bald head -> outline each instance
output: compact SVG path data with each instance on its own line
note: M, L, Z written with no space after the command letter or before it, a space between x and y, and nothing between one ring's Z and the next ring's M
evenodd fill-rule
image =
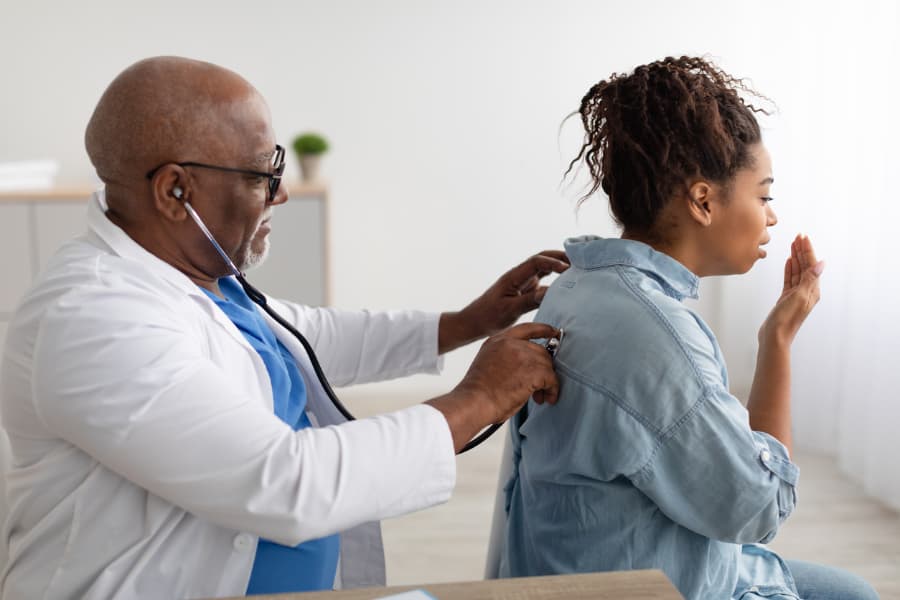
M256 124L241 121L241 106L251 103L264 104L260 95L249 83L234 72L209 63L178 57L157 57L143 60L129 67L114 79L102 96L89 122L85 136L86 149L99 177L107 184L134 185L148 171L163 163L192 160L225 160L246 133L247 128Z

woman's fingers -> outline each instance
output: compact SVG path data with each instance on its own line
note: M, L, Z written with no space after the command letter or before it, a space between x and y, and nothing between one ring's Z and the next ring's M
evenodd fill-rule
M785 266L784 285L785 289L789 289L795 287L800 284L804 273L810 269L815 276L820 275L824 269L824 262L817 259L814 249L810 240L805 234L798 234L791 244L791 253Z
M793 287L792 278L792 257L787 257L784 268L784 273L783 292L787 291Z
M792 243L791 246L791 255L790 259L791 263L791 287L796 287L800 282L802 274L802 265L800 257L800 241L801 237L799 234Z
M818 261L810 239L806 235L802 236L800 249L801 263L804 269L811 268L818 264Z

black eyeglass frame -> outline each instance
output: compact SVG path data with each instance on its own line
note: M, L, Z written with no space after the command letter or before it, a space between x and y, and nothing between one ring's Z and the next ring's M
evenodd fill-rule
M147 173L146 178L151 180L157 171L167 164L175 164L182 167L196 167L263 177L268 178L268 186L269 194L267 199L267 203L273 202L280 185L285 166L285 148L280 145L276 145L276 151L273 158L274 170L272 173L266 172L213 165L191 161L187 162L167 163L158 166Z

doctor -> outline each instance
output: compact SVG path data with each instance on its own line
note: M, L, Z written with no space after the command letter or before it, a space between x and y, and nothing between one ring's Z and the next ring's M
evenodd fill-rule
M513 415L532 393L554 403L558 385L546 352L528 339L553 336L555 329L529 323L502 331L541 301L540 276L568 267L560 252L544 252L514 268L460 313L338 311L273 301L272 305L311 341L330 379L339 386L438 370L440 354L490 334L462 382L448 394L391 414L347 423L327 400L298 341L252 305L185 207L190 204L240 271L260 262L266 254L272 207L288 199L267 105L256 89L235 73L207 63L169 57L144 60L121 72L101 97L86 131L86 149L106 189L89 204L89 232L60 249L24 300L10 324L2 364L2 421L11 441L12 465L8 478L9 512L3 532L11 556L2 574L2 598L190 598L384 583L378 520L446 502L455 483L455 453L483 427Z

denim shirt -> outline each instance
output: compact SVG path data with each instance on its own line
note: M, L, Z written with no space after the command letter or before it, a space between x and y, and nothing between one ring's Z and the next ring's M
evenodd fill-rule
M712 332L696 313L681 302L686 297L697 298L699 279L677 261L639 242L587 236L568 240L565 247L572 266L551 285L535 320L566 330L554 363L560 380L559 403L553 406L528 403L512 422L513 474L506 488L507 529L500 569L501 577L652 568L662 569L687 599L797 598L793 579L783 560L760 544L771 540L795 506L798 471L783 445L768 434L751 431L747 409L730 393L723 356Z

